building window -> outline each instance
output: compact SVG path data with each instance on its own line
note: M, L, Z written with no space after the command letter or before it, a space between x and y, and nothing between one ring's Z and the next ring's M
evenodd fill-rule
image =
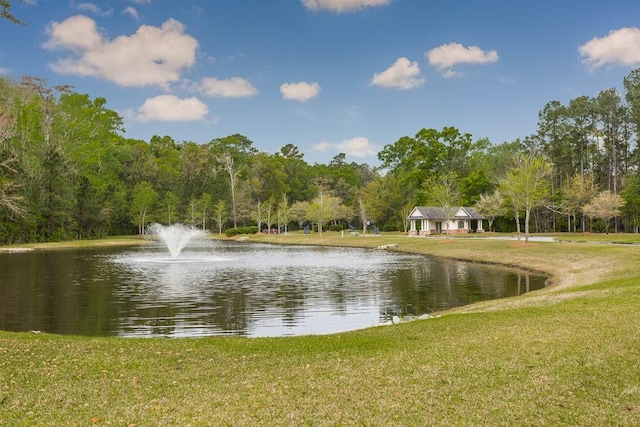
M458 229L464 229L464 221L458 221Z

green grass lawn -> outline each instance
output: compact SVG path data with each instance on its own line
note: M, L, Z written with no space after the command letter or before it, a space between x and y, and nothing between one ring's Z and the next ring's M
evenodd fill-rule
M485 302L440 313L441 317L333 335L283 338L134 339L67 337L39 334L0 333L0 426L111 425L115 426L304 425L422 426L426 425L547 426L572 425L640 425L640 246L593 244L575 235L580 242L536 243L482 239L409 238L401 235L343 237L338 233L326 233L322 236L296 234L277 236L251 236L248 240L288 244L317 244L374 247L393 242L403 251L523 267L552 275L549 288L506 300ZM610 242L621 236L609 235Z

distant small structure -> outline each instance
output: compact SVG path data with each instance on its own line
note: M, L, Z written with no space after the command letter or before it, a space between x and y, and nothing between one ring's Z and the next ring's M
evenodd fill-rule
M452 234L463 234L471 232L484 232L483 226L483 222L486 218L478 213L474 208L468 207L451 207L448 216L444 208L438 207L415 206L408 217L410 224L409 235L414 236L422 236L447 233ZM446 221L447 216L449 217L448 228Z

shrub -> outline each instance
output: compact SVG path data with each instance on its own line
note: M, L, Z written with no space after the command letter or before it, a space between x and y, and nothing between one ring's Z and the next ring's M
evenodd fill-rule
M248 227L244 227L230 228L225 230L225 235L228 237L245 234L254 234L258 233L258 227L256 226L246 226Z

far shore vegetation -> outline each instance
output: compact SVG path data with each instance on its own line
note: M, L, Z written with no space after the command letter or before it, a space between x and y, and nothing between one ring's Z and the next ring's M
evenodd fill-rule
M434 318L331 335L284 338L121 339L0 332L0 425L15 426L52 425L297 425L520 425L542 426L575 425L609 425L632 426L640 424L640 247L638 236L626 235L622 242L619 235L558 234L556 243L478 238L410 238L402 235L354 236L329 231L322 234L251 235L244 241L286 244L346 245L373 248L387 244L397 244L396 250L482 262L513 265L550 274L548 288L504 300L488 301L447 311Z

